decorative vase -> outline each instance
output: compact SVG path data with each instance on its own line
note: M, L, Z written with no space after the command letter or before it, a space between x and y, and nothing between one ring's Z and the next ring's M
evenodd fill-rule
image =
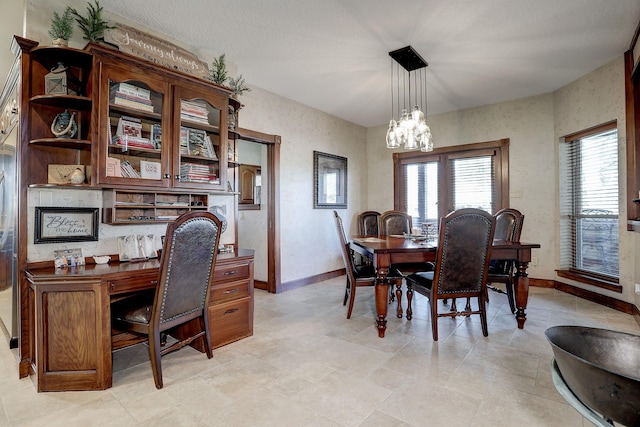
M68 40L66 40L61 38L57 38L51 41L53 46L64 47L68 47Z
M77 125L75 121L75 112L71 114L65 108L64 112L57 114L53 121L51 125L51 130L54 135L58 138L72 138L76 135L77 131Z
M76 168L75 171L74 171L70 174L69 179L72 184L83 184L85 180L85 175L83 171L79 168Z

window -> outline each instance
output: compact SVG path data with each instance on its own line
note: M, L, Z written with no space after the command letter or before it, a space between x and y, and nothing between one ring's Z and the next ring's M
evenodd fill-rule
M394 154L395 175L395 209L404 211L412 216L412 221L415 226L425 223L437 224L440 218L457 209L470 207L482 209L492 213L508 205L508 150L509 140L496 141L452 147L439 148L429 153L406 152Z
M588 277L606 280L617 279L619 274L618 220L619 208L618 163L618 143L616 123L614 122L576 134L566 136L560 147L560 268Z

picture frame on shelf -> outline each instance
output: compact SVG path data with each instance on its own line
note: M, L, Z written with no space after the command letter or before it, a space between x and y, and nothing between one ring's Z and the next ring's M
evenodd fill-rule
M82 250L79 248L75 248L73 249L68 249L54 250L54 265L56 269L60 268L64 268L81 266L85 266L85 260L82 254Z
M343 209L347 209L347 158L335 155L314 151L314 209L334 209L338 208Z
M50 207L35 207L35 219L34 244L90 241L98 241L99 223L99 208Z

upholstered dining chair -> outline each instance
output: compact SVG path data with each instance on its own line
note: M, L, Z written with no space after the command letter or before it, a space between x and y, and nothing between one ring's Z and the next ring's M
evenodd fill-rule
M343 304L344 306L349 300L347 319L350 319L352 313L355 297L357 287L366 286L371 286L375 285L376 276L374 267L370 264L360 265L356 266L350 250L349 243L345 234L342 219L335 210L334 215L335 223L347 276L345 294Z
M379 220L379 237L384 238L390 235L402 235L405 233L410 234L412 226L412 217L404 212L396 210L390 210L381 214Z
M524 215L518 210L511 208L507 208L497 211L495 215L496 221L496 228L493 239L519 242L524 220ZM498 260L490 263L487 279L488 283L504 283L507 297L511 312L515 314L514 283L514 273L516 268L516 264L515 260ZM488 288L500 292L502 290L488 285Z
M378 237L379 233L378 225L379 221L380 213L376 211L364 211L358 215L358 235L362 237Z
M468 316L472 314L480 314L483 335L488 336L486 313L485 290L492 243L495 230L495 217L483 210L466 208L453 211L441 220L436 262L433 271L429 271L414 273L406 277L408 306L406 315L409 321L412 317L412 300L414 291L429 297L433 340L438 341L438 317ZM451 311L444 313L438 313L438 299L474 297L478 299L478 311L467 307L462 311L458 311L452 302Z
M145 293L120 300L112 305L112 313L113 323L116 328L145 336L148 340L151 363L156 388L161 389L163 385L161 362L161 357L168 353L179 349L197 340L203 340L207 357L212 359L212 354L207 305L216 260L221 227L221 222L216 216L208 212L197 211L183 214L174 222L168 225L161 255L157 289L152 293ZM170 344L166 343L166 333L177 340ZM174 334L173 329L185 325Z

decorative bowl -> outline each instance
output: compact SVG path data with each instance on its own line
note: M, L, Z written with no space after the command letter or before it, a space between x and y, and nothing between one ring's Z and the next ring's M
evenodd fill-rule
M109 255L106 255L102 256L93 256L93 258L96 264L106 264L110 261L110 257Z
M604 329L575 326L555 326L546 330L546 335L552 347L556 362L563 380L579 401L590 409L615 422L630 426L640 425L640 355L640 336Z

